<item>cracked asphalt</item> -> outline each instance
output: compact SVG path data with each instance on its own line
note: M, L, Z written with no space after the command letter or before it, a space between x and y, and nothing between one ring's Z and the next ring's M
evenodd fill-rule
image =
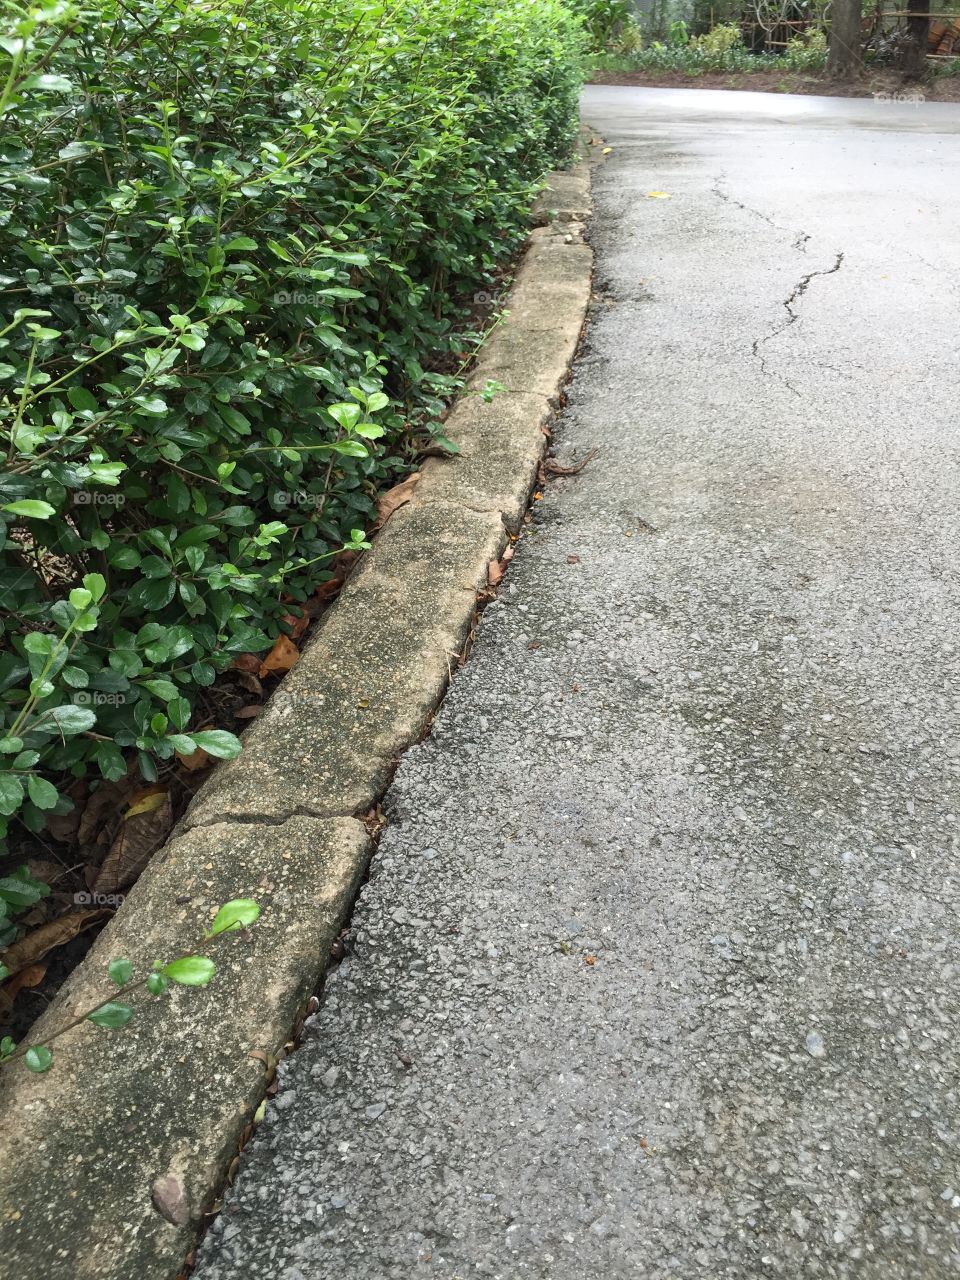
M198 1279L373 1280L426 1276L455 1278L944 1277L960 1273L958 905L960 894L957 314L960 109L953 106L600 87L586 90L583 114L613 149L594 171L596 292L591 324L553 444L565 463L599 450L582 475L550 484L428 738L405 755L385 805L389 823L355 914L350 953L333 975L301 1050L281 1065L278 1089L199 1257Z

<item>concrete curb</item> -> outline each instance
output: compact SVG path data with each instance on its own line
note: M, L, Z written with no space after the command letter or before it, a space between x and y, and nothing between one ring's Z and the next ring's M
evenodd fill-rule
M59 1280L103 1277L156 1280L177 1275L265 1088L265 1058L278 1054L326 966L327 958L373 847L361 821L388 784L400 753L423 733L468 634L488 569L519 526L547 440L543 432L575 352L590 297L592 255L581 234L590 207L587 165L554 176L535 207L535 229L508 302L509 315L486 344L468 388L445 425L462 452L456 459L427 461L413 499L394 515L246 739L241 758L219 767L35 1030L38 1038L105 994L107 961L123 955L142 973L156 960L194 950L213 908L232 897L255 897L264 911L251 933L220 939L217 974L206 993L177 988L154 1002L139 1001L136 1019L119 1034L83 1024L58 1042L54 1069L39 1077L16 1065L0 1075L0 1253L9 1269ZM493 379L509 388L489 402L472 393Z

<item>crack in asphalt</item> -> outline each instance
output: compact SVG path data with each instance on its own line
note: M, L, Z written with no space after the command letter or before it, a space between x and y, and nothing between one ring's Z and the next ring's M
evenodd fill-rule
M720 184L726 181L725 176L721 174L713 179L712 193L725 203L731 204L768 224L776 230L788 235L792 233L790 229L781 225L767 214L736 199L728 193L722 190ZM812 237L802 230L795 234L791 247L799 252L806 253L806 246Z
M814 279L835 274L840 270L845 256L843 251L837 251L832 267L810 272L803 276L782 304L787 312L787 319L767 334L755 339L751 345L752 354L759 360L762 374L775 378L786 386L796 395L801 395L790 381L781 375L769 372L762 350L768 343L790 328L800 317L795 305L803 296Z

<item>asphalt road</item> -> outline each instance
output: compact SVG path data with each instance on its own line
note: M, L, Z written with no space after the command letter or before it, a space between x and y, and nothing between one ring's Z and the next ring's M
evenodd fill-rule
M556 440L563 459L600 451L581 476L551 484L429 738L406 755L387 803L390 824L357 913L354 951L337 972L303 1049L283 1067L280 1088L201 1256L198 1280L396 1280L419 1277L573 1280L678 1277L945 1277L960 1274L960 856L958 335L960 107L608 87L587 90L583 114L613 148L595 174L596 307Z

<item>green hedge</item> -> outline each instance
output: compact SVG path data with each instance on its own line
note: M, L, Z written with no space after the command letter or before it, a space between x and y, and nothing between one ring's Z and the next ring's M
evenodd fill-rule
M463 344L463 303L522 242L527 208L538 177L569 154L575 136L581 44L578 21L556 0L402 0L395 4L266 0L103 0L94 7L6 8L0 70L0 433L6 460L0 484L0 810L38 831L71 777L121 777L135 751L145 780L197 743L222 756L238 749L228 733L194 733L199 692L242 651L262 651L324 577L328 558L344 545L361 545L373 521L376 491L410 464L417 442L435 434Z

